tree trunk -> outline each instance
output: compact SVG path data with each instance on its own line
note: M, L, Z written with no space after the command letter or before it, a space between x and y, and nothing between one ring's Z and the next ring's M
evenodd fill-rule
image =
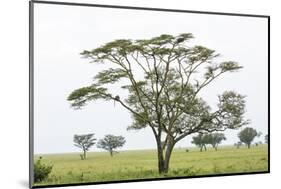
M248 148L249 150L250 148L250 144L247 144Z
M113 157L113 150L111 149L108 151L110 152L110 156Z
M84 161L86 158L86 150L83 150L84 154L83 153L84 157Z
M164 172L164 160L163 153L163 149L161 145L161 141L157 140L157 148L158 164L158 170L159 174L163 174Z
M169 142L165 153L164 166L164 173L168 173L169 169L169 165L170 159L174 145L175 144L172 140L170 143Z
M164 174L168 173L169 167L169 163L172 151L175 144L173 138L168 138L166 149L167 150L165 150L165 146L162 146L161 137L157 136L155 136L156 138L157 147L158 165L158 170L159 174ZM165 156L164 157L164 152L165 152Z

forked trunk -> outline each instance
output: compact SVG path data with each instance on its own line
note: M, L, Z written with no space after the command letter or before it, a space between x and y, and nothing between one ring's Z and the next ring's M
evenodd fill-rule
M217 151L217 147L218 147L215 143L213 146L215 150L216 151Z
M167 146L166 150L165 151L165 157L164 154L164 150L161 145L161 141L158 145L158 141L157 143L157 147L158 161L158 170L159 174L164 174L168 173L169 169L169 164L171 155L174 145L174 143L172 142L168 143Z
M85 161L86 157L86 150L85 149L83 150L84 154L83 153L84 158L83 158Z
M161 145L161 141L157 140L157 148L158 164L158 170L159 174L162 174L164 171L164 160L163 153L163 149Z
M206 145L204 145L204 150L207 151Z
M165 153L164 168L164 173L168 173L169 169L169 165L170 159L174 145L174 144L172 141L170 144L169 142Z

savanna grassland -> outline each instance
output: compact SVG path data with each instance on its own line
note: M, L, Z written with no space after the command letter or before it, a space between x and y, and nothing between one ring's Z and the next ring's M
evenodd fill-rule
M268 149L267 145L259 145L248 149L245 147L236 148L231 146L227 146L219 147L218 152L210 148L206 151L201 152L196 148L189 148L189 152L186 152L186 149L174 149L170 162L170 169L168 175L159 175L158 172L156 150L141 150L121 151L112 157L106 152L88 152L86 160L80 160L79 153L57 154L42 154L34 156L36 161L41 155L43 164L53 164L53 169L48 179L34 185L41 185L64 184L88 182L97 182L121 180L140 179L185 176L194 176L218 174L230 173L253 172L260 172L268 170Z

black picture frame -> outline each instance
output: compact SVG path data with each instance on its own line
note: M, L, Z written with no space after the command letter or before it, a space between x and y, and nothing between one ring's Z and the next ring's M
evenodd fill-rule
M91 185L104 184L119 183L136 182L153 181L168 180L185 179L196 178L213 177L232 176L270 173L270 16L266 15L252 14L230 13L224 12L219 12L197 11L191 10L169 9L160 8L140 7L128 6L110 5L94 4L82 3L62 2L48 1L44 1L31 0L29 3L29 188L44 188L55 187L72 186ZM254 172L238 173L220 174L193 176L174 177L160 178L147 179L125 180L115 181L99 182L95 182L63 184L50 185L38 186L33 186L33 174L34 162L33 158L34 154L34 148L33 150L34 140L33 142L34 136L34 4L41 4L72 6L77 6L96 7L105 8L126 9L137 10L154 11L167 12L188 13L192 13L210 15L218 15L240 17L248 17L263 18L267 19L268 31L268 52L267 50L268 58L268 92L268 130L268 171Z

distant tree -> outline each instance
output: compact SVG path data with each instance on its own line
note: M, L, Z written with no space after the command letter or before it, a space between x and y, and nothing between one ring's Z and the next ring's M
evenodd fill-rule
M269 134L265 135L265 143L268 144L268 135Z
M207 144L206 139L204 135L205 134L200 133L196 136L193 136L192 139L194 139L190 142L192 143L199 147L200 149L200 151L201 153L204 147L205 152L207 150L206 145Z
M86 153L90 148L91 147L95 144L96 138L94 138L94 134L92 133L93 134L78 135L74 135L74 137L73 141L75 146L82 149L83 151L83 155L80 155L81 159L84 160L86 159Z
M250 127L247 127L245 128L241 131L238 133L238 138L239 136L240 141L246 144L249 149L250 147L250 146L255 137L257 137L259 135L257 131L254 129Z
M241 145L242 147L243 143L240 141L234 144L234 147L235 145L237 149L239 149Z
M217 148L220 143L224 140L226 140L226 138L224 134L222 133L210 133L208 134L207 134L204 136L205 140L206 143L212 145L212 146L217 152Z
M116 152L115 149L122 147L125 143L126 141L124 137L122 136L106 135L104 138L99 140L97 146L99 148L101 148L105 150L109 151L111 157L112 157L114 152Z

